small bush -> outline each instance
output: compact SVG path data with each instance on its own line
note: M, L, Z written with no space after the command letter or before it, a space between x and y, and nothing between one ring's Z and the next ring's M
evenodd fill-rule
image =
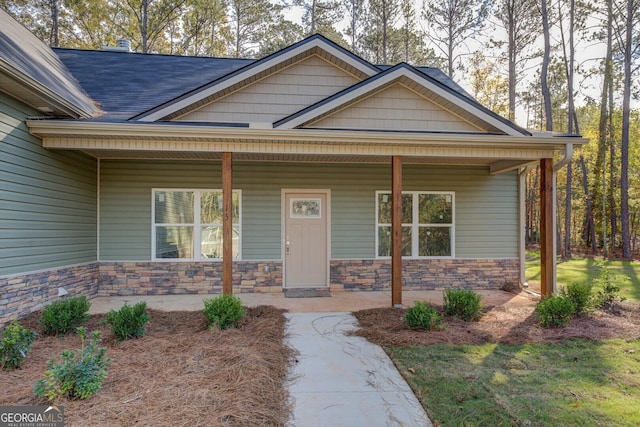
M444 310L446 315L457 317L465 321L473 321L479 319L481 316L482 305L481 304L481 295L480 295L469 289L446 289L444 292Z
M435 308L430 306L425 302L415 301L414 306L409 308L406 313L404 319L405 323L410 327L421 328L426 330L441 329L442 327L442 318Z
M206 318L208 328L210 327L216 326L223 330L232 327L236 327L239 320L245 315L245 311L243 307L240 299L232 295L221 295L212 299L205 299L204 302L205 308L203 312Z
M31 345L35 341L36 334L34 331L24 328L15 320L3 330L0 340L0 366L2 369L11 370L19 368L27 354Z
M143 337L144 333L144 326L150 318L146 311L146 302L139 302L132 307L126 304L121 307L119 311L111 310L106 317L106 321L111 325L111 329L116 338L121 341L131 338Z
M612 276L607 268L603 267L600 274L600 278L596 280L596 283L603 287L598 291L594 298L595 302L594 303L597 308L609 308L616 300L623 301L627 298L619 295L620 291L620 288L612 283Z
M537 305L536 310L542 327L547 328L560 327L568 323L575 311L575 304L569 297L563 296L548 297L542 301Z
M560 295L568 298L574 303L576 314L580 314L587 313L593 310L594 306L594 303L592 295L592 291L593 285L590 283L574 283L562 288L561 287Z
M89 319L88 311L91 304L84 295L55 302L46 307L43 311L40 321L43 328L43 333L49 335L64 334L73 330L81 324Z
M81 348L75 352L68 350L62 351L62 363L57 364L54 358L47 361L47 368L45 378L37 380L34 391L37 396L46 397L51 401L63 397L71 399L85 399L96 393L101 387L106 377L111 360L106 355L106 348L99 347L100 339L100 331L91 332L91 338L87 340L87 330L80 326L77 330L82 342Z

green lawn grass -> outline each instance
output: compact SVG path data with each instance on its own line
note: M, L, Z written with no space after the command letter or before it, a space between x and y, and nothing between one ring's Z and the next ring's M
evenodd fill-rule
M567 340L552 344L507 345L499 344L469 345L452 345L444 344L408 347L386 347L387 352L421 401L434 424L441 426L640 426L640 339L627 341L619 340L590 341L586 340ZM609 270L612 284L620 287L622 296L630 300L640 301L640 262L610 261L582 258L557 263L558 285L598 280L604 267ZM540 280L540 253L527 252L527 278L532 281Z
M603 267L606 267L611 275L611 282L620 288L620 295L634 301L640 301L640 262L636 261L612 261L600 259L584 258L575 258L565 261L558 260L556 271L557 277L557 282L559 286L565 286L572 283L587 282L593 281L599 278ZM526 257L526 279L532 283L539 283L540 277L540 252L528 251Z
M556 344L506 345L489 344L481 345L438 345L411 347L387 347L387 351L409 383L427 411L435 426L640 426L640 406L637 401L640 394L640 342L616 340L597 342L581 340L570 340Z

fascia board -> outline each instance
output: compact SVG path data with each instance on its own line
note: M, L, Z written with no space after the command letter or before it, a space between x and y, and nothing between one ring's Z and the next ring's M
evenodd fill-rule
M393 145L397 143L419 145L465 146L473 147L492 146L510 148L544 148L563 149L568 143L577 146L588 143L587 138L568 136L562 137L552 136L497 135L493 134L459 134L408 132L358 131L313 129L263 129L195 126L149 123L110 123L86 121L51 120L26 120L31 133L41 138L56 137L91 139L91 138L142 139L151 141L155 139L170 140L220 140L277 142L285 141L360 144L378 144Z
M26 91L41 99L48 104L65 113L74 118L91 118L99 110L88 111L69 102L44 85L30 77L4 61L0 59L0 73L4 73L8 77L13 80Z

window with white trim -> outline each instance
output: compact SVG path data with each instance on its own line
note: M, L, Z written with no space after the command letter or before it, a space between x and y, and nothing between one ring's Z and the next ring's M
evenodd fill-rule
M222 219L223 203L221 190L153 189L153 213L152 248L154 260L167 259L192 260L221 259L223 243L222 234ZM233 224L233 236L232 251L234 259L239 259L241 255L241 190L233 190L232 198Z
M454 257L454 246L455 192L437 192L415 191L402 193L402 256L416 258L439 257ZM392 199L391 192L385 191L376 191L376 257L391 257L391 203Z

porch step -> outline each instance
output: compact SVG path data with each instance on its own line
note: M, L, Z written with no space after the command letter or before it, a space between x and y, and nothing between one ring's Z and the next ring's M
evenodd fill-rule
M300 298L323 297L331 297L331 294L329 288L284 288L284 296L287 298Z

